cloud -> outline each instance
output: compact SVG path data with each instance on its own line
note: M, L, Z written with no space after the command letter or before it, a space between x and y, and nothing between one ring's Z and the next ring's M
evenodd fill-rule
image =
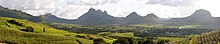
M53 9L55 9L62 5L62 2L63 4L64 0L0 0L0 4L1 6L6 7L12 9L22 10L22 11L26 12L35 16L41 15L45 13L53 11Z
M190 6L195 5L195 3L199 0L149 0L148 3L145 4L159 4L171 6Z
M124 17L128 15L129 13L133 12L139 8L145 5L143 2L145 1L146 2L145 0L104 0L102 1L98 0L100 1L90 0L87 1L83 0L77 1L75 0L71 0L73 1L69 1L68 5L63 8L60 8L58 9L54 12L53 13L60 17L65 18L75 19L87 12L89 8L94 7L92 8L100 9L104 11L107 11L108 13L109 14L116 17ZM126 8L128 9L125 9ZM66 15L63 15L64 14Z
M64 1L59 0L0 0L0 4L3 6L13 9L26 10L41 10L53 8L57 8L55 7L60 5L58 4Z
M158 16L163 18L172 17L183 17L188 16L193 13L196 9L197 8L197 4L196 4L198 0L0 0L0 5L7 7L11 9L16 9L21 10L30 14L31 14L35 16L42 15L46 13L51 13L59 17L69 19L76 19L88 11L88 9L92 7L96 9L100 9L104 11L104 10L108 12L108 14L117 17L124 17L131 13L132 12L136 12L142 16L144 16L148 14L149 13L154 13ZM208 7L205 9L209 8L211 7ZM210 9L213 10L215 9ZM213 1L215 0L211 0ZM214 7L213 5L212 7Z
M70 4L75 5L79 5L90 6L102 5L110 3L116 3L120 1L121 0L71 0L67 3Z
M174 8L178 10L175 10L179 12L175 12L180 15L176 16L171 16L174 17L184 17L189 16L194 13L195 10L199 9L197 5L198 1L201 1L199 0L150 0L145 4L148 4L159 5L157 4L167 6L176 7Z

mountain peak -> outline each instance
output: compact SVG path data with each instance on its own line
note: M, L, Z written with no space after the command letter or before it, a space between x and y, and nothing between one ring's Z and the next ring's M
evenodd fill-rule
M211 14L208 10L200 9L198 10L196 10L195 13L194 13L190 16L188 17L195 18L212 18Z
M89 10L95 10L95 9L91 7Z
M47 13L44 15L53 15L51 13Z
M102 12L99 8L97 11Z
M130 15L139 15L135 12L131 12L133 13L130 13Z
M113 17L109 15L108 15L106 11L102 12L103 11L99 9L97 10L96 10L92 8L90 8L88 12L85 14L79 17L79 19L84 18L88 18L92 17L90 18L95 17L93 18L100 17Z
M148 14L147 16L144 17L147 18L158 18L155 14L151 13L152 14Z
M57 16L50 14L52 13L46 13L45 15L41 15L41 16L46 17L55 17Z
M95 12L96 10L94 8L90 8L88 12Z
M104 13L107 13L105 10Z
M77 19L77 23L84 25L96 25L105 24L107 22L113 24L114 22L113 21L114 17L107 14L107 13L105 10L104 12L101 10L100 9L96 10L92 8L88 11L90 12L88 12L85 14L84 14ZM98 22L97 23L97 21L98 21Z
M106 15L108 15L106 11L102 12L103 11L99 9L97 10L93 9L95 8L90 8L88 12L86 13L88 14L97 15L101 14Z
M127 16L125 17L142 17L135 12L133 12L131 13Z

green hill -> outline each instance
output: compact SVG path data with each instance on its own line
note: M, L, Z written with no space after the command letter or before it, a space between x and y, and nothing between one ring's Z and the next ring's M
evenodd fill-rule
M14 44L12 43L19 44L49 44L47 43L52 44L92 44L92 40L84 39L76 37L74 37L78 34L74 33L71 33L66 31L58 30L57 30L46 25L34 23L24 20L15 19L11 18L0 17L0 42L3 43L10 43Z
M212 32L201 34L203 35L201 35L196 36L192 38L191 37L190 44L219 44L220 42L220 33L219 35L220 31L220 30L217 30Z
M24 12L23 12L19 10L13 10L6 8L5 8L1 6L0 7L0 16L3 17L8 17L13 18L24 19L30 21L37 22L41 22L41 19L39 17L33 16Z

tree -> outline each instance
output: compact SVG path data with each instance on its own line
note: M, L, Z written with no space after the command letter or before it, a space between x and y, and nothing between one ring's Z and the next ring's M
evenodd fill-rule
M109 44L107 43L102 39L94 39L93 41L95 42L92 44Z
M120 37L119 39L113 42L113 44L138 44L138 40L131 37Z
M153 44L155 43L151 40L147 40L142 43L144 44Z
M164 44L169 42L169 40L158 40L157 44Z

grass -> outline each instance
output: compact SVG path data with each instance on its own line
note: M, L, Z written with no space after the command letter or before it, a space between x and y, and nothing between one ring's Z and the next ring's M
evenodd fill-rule
M0 17L0 42L6 43L25 44L81 44L79 43L84 44L91 44L94 42L91 40L75 37L77 35L76 33L72 33L67 31L58 30L53 28L46 25L41 24L37 23L33 23L25 20L14 19L12 18ZM20 31L22 30L20 29L30 29L26 27L31 27L33 30L33 32ZM12 23L8 21L10 20L14 20L15 23Z
M23 29L29 26L30 26L35 29L34 30L33 32L36 33L51 34L52 35L65 35L66 33L66 35L70 34L71 35L75 35L75 33L70 33L66 31L58 30L55 29L46 25L34 23L24 20L22 20L10 18L1 17L0 20L1 22L0 23L3 25L0 25L0 26L4 26L1 28L11 28L19 30L20 29L18 28ZM24 26L20 26L10 23L8 23L7 20L15 20L15 21L20 23ZM43 32L43 29L45 29L45 32ZM6 24L7 24L7 25L6 26ZM10 26L7 26L8 25Z
M104 40L109 43L112 43L116 40L118 40L113 37L135 37L133 33L130 32L126 33L113 33L107 32L103 32L98 34L100 36L104 36Z
M103 33L99 33L98 35L103 36L113 36L126 37L134 37L134 34L130 32L126 33L115 33L105 32L101 32Z
M151 25L141 24L137 24L132 26L136 26L148 28L196 28L201 26L199 25L187 25L175 26L166 26L161 24Z
M168 40L171 42L182 41L186 39L187 38L177 38L165 37L157 37L157 39Z

